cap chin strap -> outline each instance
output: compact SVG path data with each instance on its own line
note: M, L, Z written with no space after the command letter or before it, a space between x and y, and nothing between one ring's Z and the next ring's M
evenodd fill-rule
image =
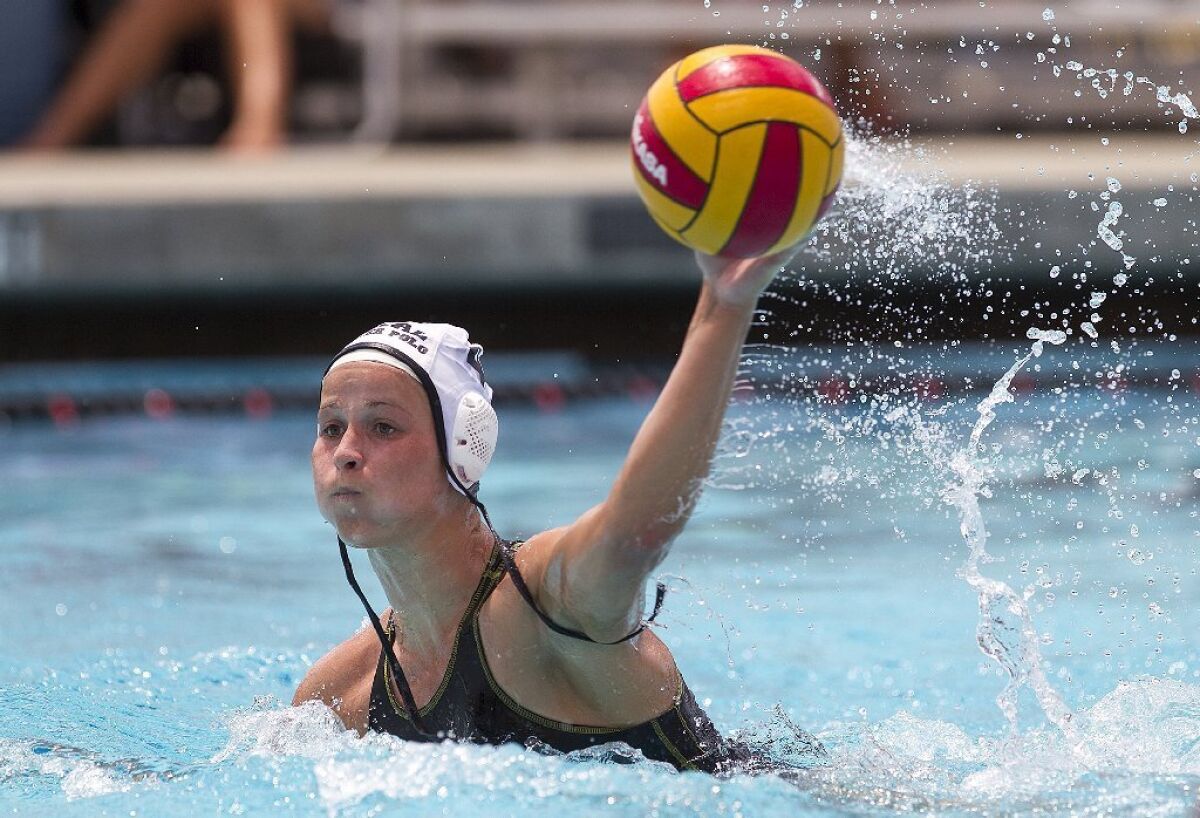
M433 737L421 722L420 713L409 683L396 657L391 643L387 638L379 618L369 603L355 578L345 543L338 537L338 545L347 580L364 607L370 621L383 648L383 651L396 683L413 726L422 736Z
M410 720L418 733L427 738L436 739L441 738L426 728L422 721L420 711L406 676L395 654L392 642L388 639L378 616L373 609L355 578L347 547L339 535L337 541L347 581L363 606L383 649L383 653L394 678ZM485 507L472 493L466 496L480 512L489 530L497 537Z

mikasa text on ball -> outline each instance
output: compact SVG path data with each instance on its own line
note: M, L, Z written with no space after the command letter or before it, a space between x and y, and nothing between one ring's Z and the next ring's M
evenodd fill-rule
M831 202L842 176L844 148L841 123L829 94L819 81L795 61L775 51L754 46L724 45L698 51L667 69L652 85L635 116L632 131L632 159L637 189L655 221L671 236L689 246L709 254L737 257L757 257L791 246L807 236Z

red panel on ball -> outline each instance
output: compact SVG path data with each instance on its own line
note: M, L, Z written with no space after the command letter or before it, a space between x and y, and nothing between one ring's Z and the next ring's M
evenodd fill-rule
M797 127L789 123L774 122L768 125L754 182L735 231L720 254L744 258L761 255L781 239L790 221L795 208L799 189L802 157L800 136Z
M818 98L831 108L835 108L832 98L822 84L805 69L791 59L757 54L744 54L716 59L691 73L678 83L680 96L686 102L720 91L743 87L782 87L802 91Z
M649 184L673 200L693 209L698 209L703 205L708 187L705 181L693 173L674 153L655 127L650 115L647 103L643 101L634 119L632 145L636 165L640 173Z

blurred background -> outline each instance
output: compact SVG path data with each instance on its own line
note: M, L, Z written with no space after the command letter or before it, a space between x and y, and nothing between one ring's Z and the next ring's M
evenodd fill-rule
M1200 507L1200 276L1197 271L1198 0L0 0L0 436L5 456L0 520L0 812L66 800L54 814L391 814L592 815L803 814L1200 815L1200 667L1196 516ZM827 789L804 794L781 781L617 773L511 749L403 747L348 740L284 707L307 667L362 619L313 502L307 457L322 369L338 348L381 320L457 322L482 344L504 431L483 492L501 533L519 537L569 522L600 499L679 349L700 282L691 253L658 230L635 193L629 155L630 120L652 80L684 54L718 43L764 44L793 56L828 85L846 125L847 172L834 208L760 303L704 503L663 570L672 590L661 621L698 697L719 725L788 745L803 724L833 751ZM1022 605L963 582L962 562L986 528L996 563L979 561ZM1078 716L1059 736L1028 689L1041 671ZM1021 687L1020 728L995 708L1002 685ZM999 664L979 653L979 627L1005 644Z
M837 282L773 307L788 343L865 340L894 334L897 316L922 316L924 340L1022 336L1029 312L1078 294L1047 275L1064 248L1093 248L1087 267L1110 274L1122 269L1122 256L1097 245L1097 201L1114 175L1148 215L1128 210L1117 231L1141 241L1136 311L1160 311L1164 328L1194 332L1189 288L1179 286L1195 244L1189 209L1150 207L1149 200L1188 183L1194 140L1186 133L1184 82L1196 69L1199 2L979 2L627 0L0 0L0 140L8 146L0 162L0 361L326 354L375 321L417 316L466 324L495 349L568 348L604 362L672 354L686 324L697 281L689 253L668 240L647 217L631 185L626 141L632 112L657 73L696 47L744 41L779 48L808 66L830 87L853 138L847 184L884 192L890 177L908 173L952 189L970 183L994 214L987 253L960 246L965 280L954 286L925 273L931 259L910 259L883 284L869 271L848 271L836 249L847 234L817 236L828 252L803 256L800 282ZM901 221L874 223L875 232L912 228ZM888 163L867 160L888 146L895 145Z

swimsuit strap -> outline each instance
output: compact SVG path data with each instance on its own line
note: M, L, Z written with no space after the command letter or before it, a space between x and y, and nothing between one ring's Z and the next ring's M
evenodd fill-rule
M511 543L501 542L501 558L504 568L511 577L518 592L542 622L553 631L564 636L601 645L616 645L628 641L643 632L648 624L654 621L660 611L666 594L666 587L661 581L656 584L656 596L652 614L633 631L624 637L613 642L601 642L580 631L565 627L552 620L537 604L515 562L515 548L510 547Z

